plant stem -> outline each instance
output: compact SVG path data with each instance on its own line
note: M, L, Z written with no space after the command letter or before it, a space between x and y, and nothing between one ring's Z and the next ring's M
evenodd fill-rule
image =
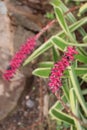
M36 33L36 39L37 39L47 30L57 21L55 19L50 22L43 28L42 29L37 35Z

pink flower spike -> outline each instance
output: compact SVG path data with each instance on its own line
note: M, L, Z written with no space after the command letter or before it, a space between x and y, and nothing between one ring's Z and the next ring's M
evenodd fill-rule
M49 81L48 85L49 85L51 91L54 93L59 90L62 85L61 78L63 75L63 73L66 69L71 63L74 59L74 55L77 54L78 54L78 53L75 48L75 47L68 46L67 49L67 50L64 54L64 55L61 60L54 64L54 66L51 71L51 75L49 77Z
M27 55L31 53L35 47L36 43L36 39L37 41L36 36L29 38L26 43L21 46L19 50L14 56L10 62L9 66L9 70L7 67L7 70L4 72L3 77L5 80L10 80L13 76L15 72L16 74L16 71L21 65L24 60L27 56Z
M20 66L25 59L26 59L27 55L29 55L34 49L36 44L36 40L39 39L40 36L53 25L56 21L57 20L52 20L51 22L47 24L44 28L42 28L40 32L33 37L29 38L26 42L26 43L21 46L19 51L18 51L16 55L15 53L15 55L12 59L9 65L9 68L11 69L7 69L4 73L2 77L6 80L10 80L11 77L13 77L13 75Z

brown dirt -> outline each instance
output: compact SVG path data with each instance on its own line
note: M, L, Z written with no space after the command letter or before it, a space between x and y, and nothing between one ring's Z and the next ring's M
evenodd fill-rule
M51 121L50 120L47 115L47 117L44 117L43 114L43 105L44 95L49 93L48 92L46 86L42 85L41 82L42 82L41 80L37 78L32 77L26 80L26 88L21 97L17 106L13 112L11 113L10 114L7 118L0 122L0 130L53 130L55 127L55 122ZM29 99L30 100L34 102L34 106L30 108L26 105L26 103ZM31 87L30 85L31 83ZM44 84L44 81L43 82Z

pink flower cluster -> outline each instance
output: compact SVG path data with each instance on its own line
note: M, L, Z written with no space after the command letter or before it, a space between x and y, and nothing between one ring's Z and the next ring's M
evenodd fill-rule
M8 68L6 70L3 75L3 78L6 80L10 80L13 76L16 71L20 66L24 60L27 56L29 54L30 54L35 47L36 43L36 38L37 40L36 36L29 38L26 42L26 43L21 46L19 51L15 54L10 63Z
M25 59L26 59L27 55L31 53L34 48L36 44L36 40L39 39L40 36L47 30L55 23L55 20L52 20L51 22L47 24L44 28L43 27L39 33L38 33L33 37L28 39L26 43L22 45L19 51L15 54L10 63L8 67L4 73L2 77L6 80L10 80L12 78L16 71L20 66Z
M49 84L48 84L52 92L54 93L59 90L62 85L61 78L63 75L64 70L69 66L74 59L74 55L77 54L78 54L78 53L75 48L75 47L68 46L67 49L67 50L64 54L64 55L61 60L54 64L54 66L51 71L51 74L49 78Z

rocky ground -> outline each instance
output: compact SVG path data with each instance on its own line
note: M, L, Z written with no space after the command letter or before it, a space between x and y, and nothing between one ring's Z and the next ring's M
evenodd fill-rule
M55 122L51 121L48 116L48 109L54 100L54 97L50 97L50 98L52 102L49 105L49 98L47 86L47 81L32 76L32 71L36 66L37 63L39 59L38 59L33 62L20 70L16 76L15 80L10 82L10 83L5 81L4 82L2 78L0 78L0 124L0 130L53 130L55 127ZM0 46L0 52L1 56L0 61L0 68L1 74L6 68L12 56L18 49L22 43L24 43L27 38L32 36L39 32L40 30L47 22L48 21L44 16L46 12L51 10L51 6L49 5L47 0L2 0L4 1L0 1L0 37L1 41ZM42 37L38 42L38 47L44 40L44 36L42 36Z

